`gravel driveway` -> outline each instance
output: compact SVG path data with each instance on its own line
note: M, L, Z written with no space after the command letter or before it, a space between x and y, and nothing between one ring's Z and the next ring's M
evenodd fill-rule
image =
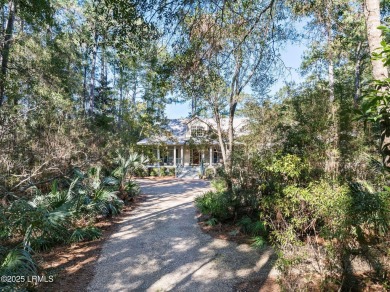
M235 243L213 238L201 231L195 218L196 212L193 202L195 197L209 188L209 183L201 180L175 180L140 180L142 191L148 197L120 225L118 231L106 241L96 267L96 273L88 288L88 291L233 291L236 284L245 281L262 281L275 272L272 268L272 252L269 248L259 252L254 250L245 244L239 245Z

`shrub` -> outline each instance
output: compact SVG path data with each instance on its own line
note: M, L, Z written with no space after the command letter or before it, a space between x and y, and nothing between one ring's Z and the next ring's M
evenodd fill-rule
M20 199L15 200L8 206L0 208L0 237L11 246L23 246L22 250L17 247L10 250L7 257L0 249L0 269L9 271L9 267L21 265L32 265L29 260L31 250L38 251L48 249L57 244L93 239L100 236L100 231L92 226L74 228L77 222L82 222L86 219L91 222L97 216L109 216L118 214L123 205L123 201L117 198L116 193L110 189L117 186L115 178L102 179L100 175L100 168L93 168L86 173L75 171L76 177L71 183L63 181L60 189L58 181L53 182L50 193L44 195L38 191L32 200ZM132 188L135 193L138 186L132 184Z
M215 176L215 169L211 168L207 168L205 172L206 178L211 179L213 179Z
M304 268L298 266L302 262L294 260L298 258L303 259L305 255L292 254L290 250L296 250L303 245L303 240L312 237L320 236L328 242L322 250L318 250L319 256L326 258L325 265L320 266L325 272L324 283L331 283L339 285L348 290L356 285L351 274L351 259L357 256L362 260L367 260L368 264L373 267L376 272L378 279L386 279L385 263L380 259L385 257L379 245L385 242L389 233L390 207L390 195L386 187L382 192L377 192L366 184L357 182L341 185L333 181L322 180L318 182L312 183L305 187L299 187L293 184L284 186L281 191L273 196L267 196L262 199L262 206L264 217L272 230L271 237L277 248L280 252L279 265L285 277L290 277L290 269L297 269L304 273ZM249 220L245 219L242 225L249 224ZM284 281L285 286L289 282Z
M129 200L130 199L135 197L138 196L141 192L139 184L133 181L129 181L126 185L125 189L128 195Z
M215 176L218 178L225 178L226 175L224 167L218 166L215 171Z
M153 168L150 172L150 176L160 176L161 173L160 168Z
M1 261L0 270L0 275L9 276L21 276L36 275L37 271L37 267L35 262L31 256L31 255L27 249L15 248L5 252L4 257L0 249L0 257ZM7 284L5 283L0 282L0 288L2 284Z
M160 171L161 176L166 176L168 173L168 171L166 167L162 167L161 166Z
M207 220L206 223L207 225L212 226L213 226L217 225L218 221L216 218L211 218Z
M215 179L211 181L211 185L216 191L217 192L221 192L225 191L227 187L226 182L226 181L220 178L216 178L218 179Z
M256 236L252 238L252 242L251 246L255 248L259 249L263 248L266 244L266 240L261 236Z
M207 214L221 221L229 218L233 216L234 207L234 203L230 194L226 192L215 192L209 191L202 195L197 197L195 200L196 205L203 214Z
M266 229L264 223L258 220L254 220L254 222L250 217L246 216L243 216L238 222L238 224L241 228L242 232L249 234L253 236L264 235L266 234Z
M171 167L173 168L168 168L168 175L171 176L175 176L176 172L176 171L175 167Z
M142 178L147 176L148 175L147 170L143 168L138 168L140 169L136 169L134 172L134 175L137 177L142 177Z
M59 205L59 203L50 204L50 196L43 198L39 196L35 200L29 201L21 199L16 201L11 204L7 211L8 215L8 221L12 223L8 227L9 237L19 236L23 236L24 240L24 244L30 245L35 250L44 250L49 248L56 244L64 242L69 234L68 230L71 225L70 219L72 218L73 214L71 210L72 206L69 202Z
M119 198L125 199L126 195L126 182L134 176L137 171L146 171L146 167L145 165L149 162L148 158L143 155L136 153L132 153L126 158L119 154L117 158L116 157L117 168L112 172L112 176L117 179L117 185L119 193Z
M76 242L87 241L94 240L100 238L102 234L101 230L93 226L88 226L86 227L80 227L75 229L70 237L69 241L73 243Z
M302 170L307 166L303 163L301 158L295 155L287 154L287 155L279 157L278 156L274 156L272 164L267 167L267 170L275 174L279 174L284 180L292 180L296 179L301 175L302 171Z
M90 200L87 205L87 209L90 213L91 211L104 216L110 216L119 214L123 206L123 201L117 198L116 192L109 191L105 189L100 189L95 192L91 194Z

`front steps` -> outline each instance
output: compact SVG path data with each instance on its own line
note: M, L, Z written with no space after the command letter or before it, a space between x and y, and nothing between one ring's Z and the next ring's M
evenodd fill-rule
M188 179L199 179L200 167L198 166L185 166L183 167L178 167L176 170L176 176L177 178Z

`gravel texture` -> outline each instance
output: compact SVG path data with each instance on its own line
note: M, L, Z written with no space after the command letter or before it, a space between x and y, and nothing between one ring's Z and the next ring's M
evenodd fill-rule
M271 249L257 251L246 245L213 238L201 231L196 221L196 210L193 203L195 197L206 191L209 187L209 183L201 180L140 180L142 192L147 195L145 201L129 216L120 225L117 232L112 235L106 242L96 266L95 275L89 286L87 291L234 291L234 287L239 283L247 281L265 281L269 275L273 276L277 273L271 268L274 257Z

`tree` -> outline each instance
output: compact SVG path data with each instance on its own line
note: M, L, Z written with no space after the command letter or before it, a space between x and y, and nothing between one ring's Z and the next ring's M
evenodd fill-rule
M15 31L15 24L16 18L19 14L24 23L23 25L29 25L33 26L37 24L41 25L46 22L50 23L53 15L53 10L50 1L46 0L37 0L39 1L32 0L22 1L14 0L10 0L6 6L1 0L2 10L7 12L8 16L7 17L6 24L3 22L3 28L5 25L4 37L0 43L1 51L1 63L0 86L0 106L2 105L6 97L6 89L7 75L13 38ZM22 29L21 25L18 29ZM5 21L4 17L3 21Z
M0 37L2 62L8 58L5 75L0 76L4 91L4 102L0 111L0 187L7 194L37 183L46 181L65 174L76 164L90 163L99 159L101 151L110 144L112 150L134 144L148 129L152 128L155 120L161 120L164 114L165 98L170 71L164 70L165 58L145 45L152 41L154 47L158 36L154 27L144 21L136 7L127 1L92 0L86 1L63 0L47 1L14 0L16 1L2 1L0 18L3 22L2 39ZM146 103L153 94L154 104L158 104L160 116L147 114ZM14 4L15 13L13 29L6 33L7 21L11 19L9 3ZM94 115L90 118L83 115L87 112L92 86ZM79 160L81 153L89 153L94 157L88 162ZM114 71L118 68L120 62L122 72L133 72L124 78ZM136 88L127 86L135 75L137 77ZM142 93L146 85L150 87L149 95ZM121 131L117 131L120 120L122 123ZM11 41L4 41L7 36ZM121 96L119 87L123 88Z
M378 55L382 42L382 35L381 31L378 27L380 26L380 0L364 0L364 12L366 20L367 35L370 51L372 55ZM378 111L381 117L380 119L381 135L380 149L382 156L382 160L384 167L390 169L390 114L387 108L383 102L382 105L378 107ZM374 79L380 82L388 78L388 70L385 66L385 63L379 58L371 58L372 70L372 74ZM381 92L389 90L388 85L382 83L380 89Z
M363 25L359 5L351 5L350 1L341 0L335 1L330 1L314 0L312 1L291 1L290 4L294 14L298 17L310 17L307 24L307 38L311 43L310 50L306 53L304 65L302 64L305 73L312 72L319 68L319 71L314 78L321 80L327 81L326 87L328 92L329 103L326 109L329 110L329 127L327 136L328 144L326 165L327 173L334 178L339 174L340 163L342 159L339 148L341 139L340 134L340 104L343 97L336 93L338 87L342 86L339 82L337 74L341 74L341 67L345 74L348 67L343 64L354 62L354 79L355 89L354 96L353 96L356 108L360 94L360 84L361 74L363 70L362 60L366 48L364 31L361 29ZM313 67L314 63L319 67Z
M283 17L279 1L270 1L240 1L233 3L223 1L213 4L200 6L193 10L191 15L185 20L181 32L186 35L182 42L182 55L177 57L182 62L180 72L182 88L186 96L196 101L198 109L212 115L215 120L219 144L221 149L228 187L232 191L233 160L235 145L234 120L237 110L244 99L247 86L252 85L256 91L263 93L272 81L272 69L276 62L277 42L285 39L285 31L282 25ZM223 123L224 116L227 120L227 130L224 134Z

